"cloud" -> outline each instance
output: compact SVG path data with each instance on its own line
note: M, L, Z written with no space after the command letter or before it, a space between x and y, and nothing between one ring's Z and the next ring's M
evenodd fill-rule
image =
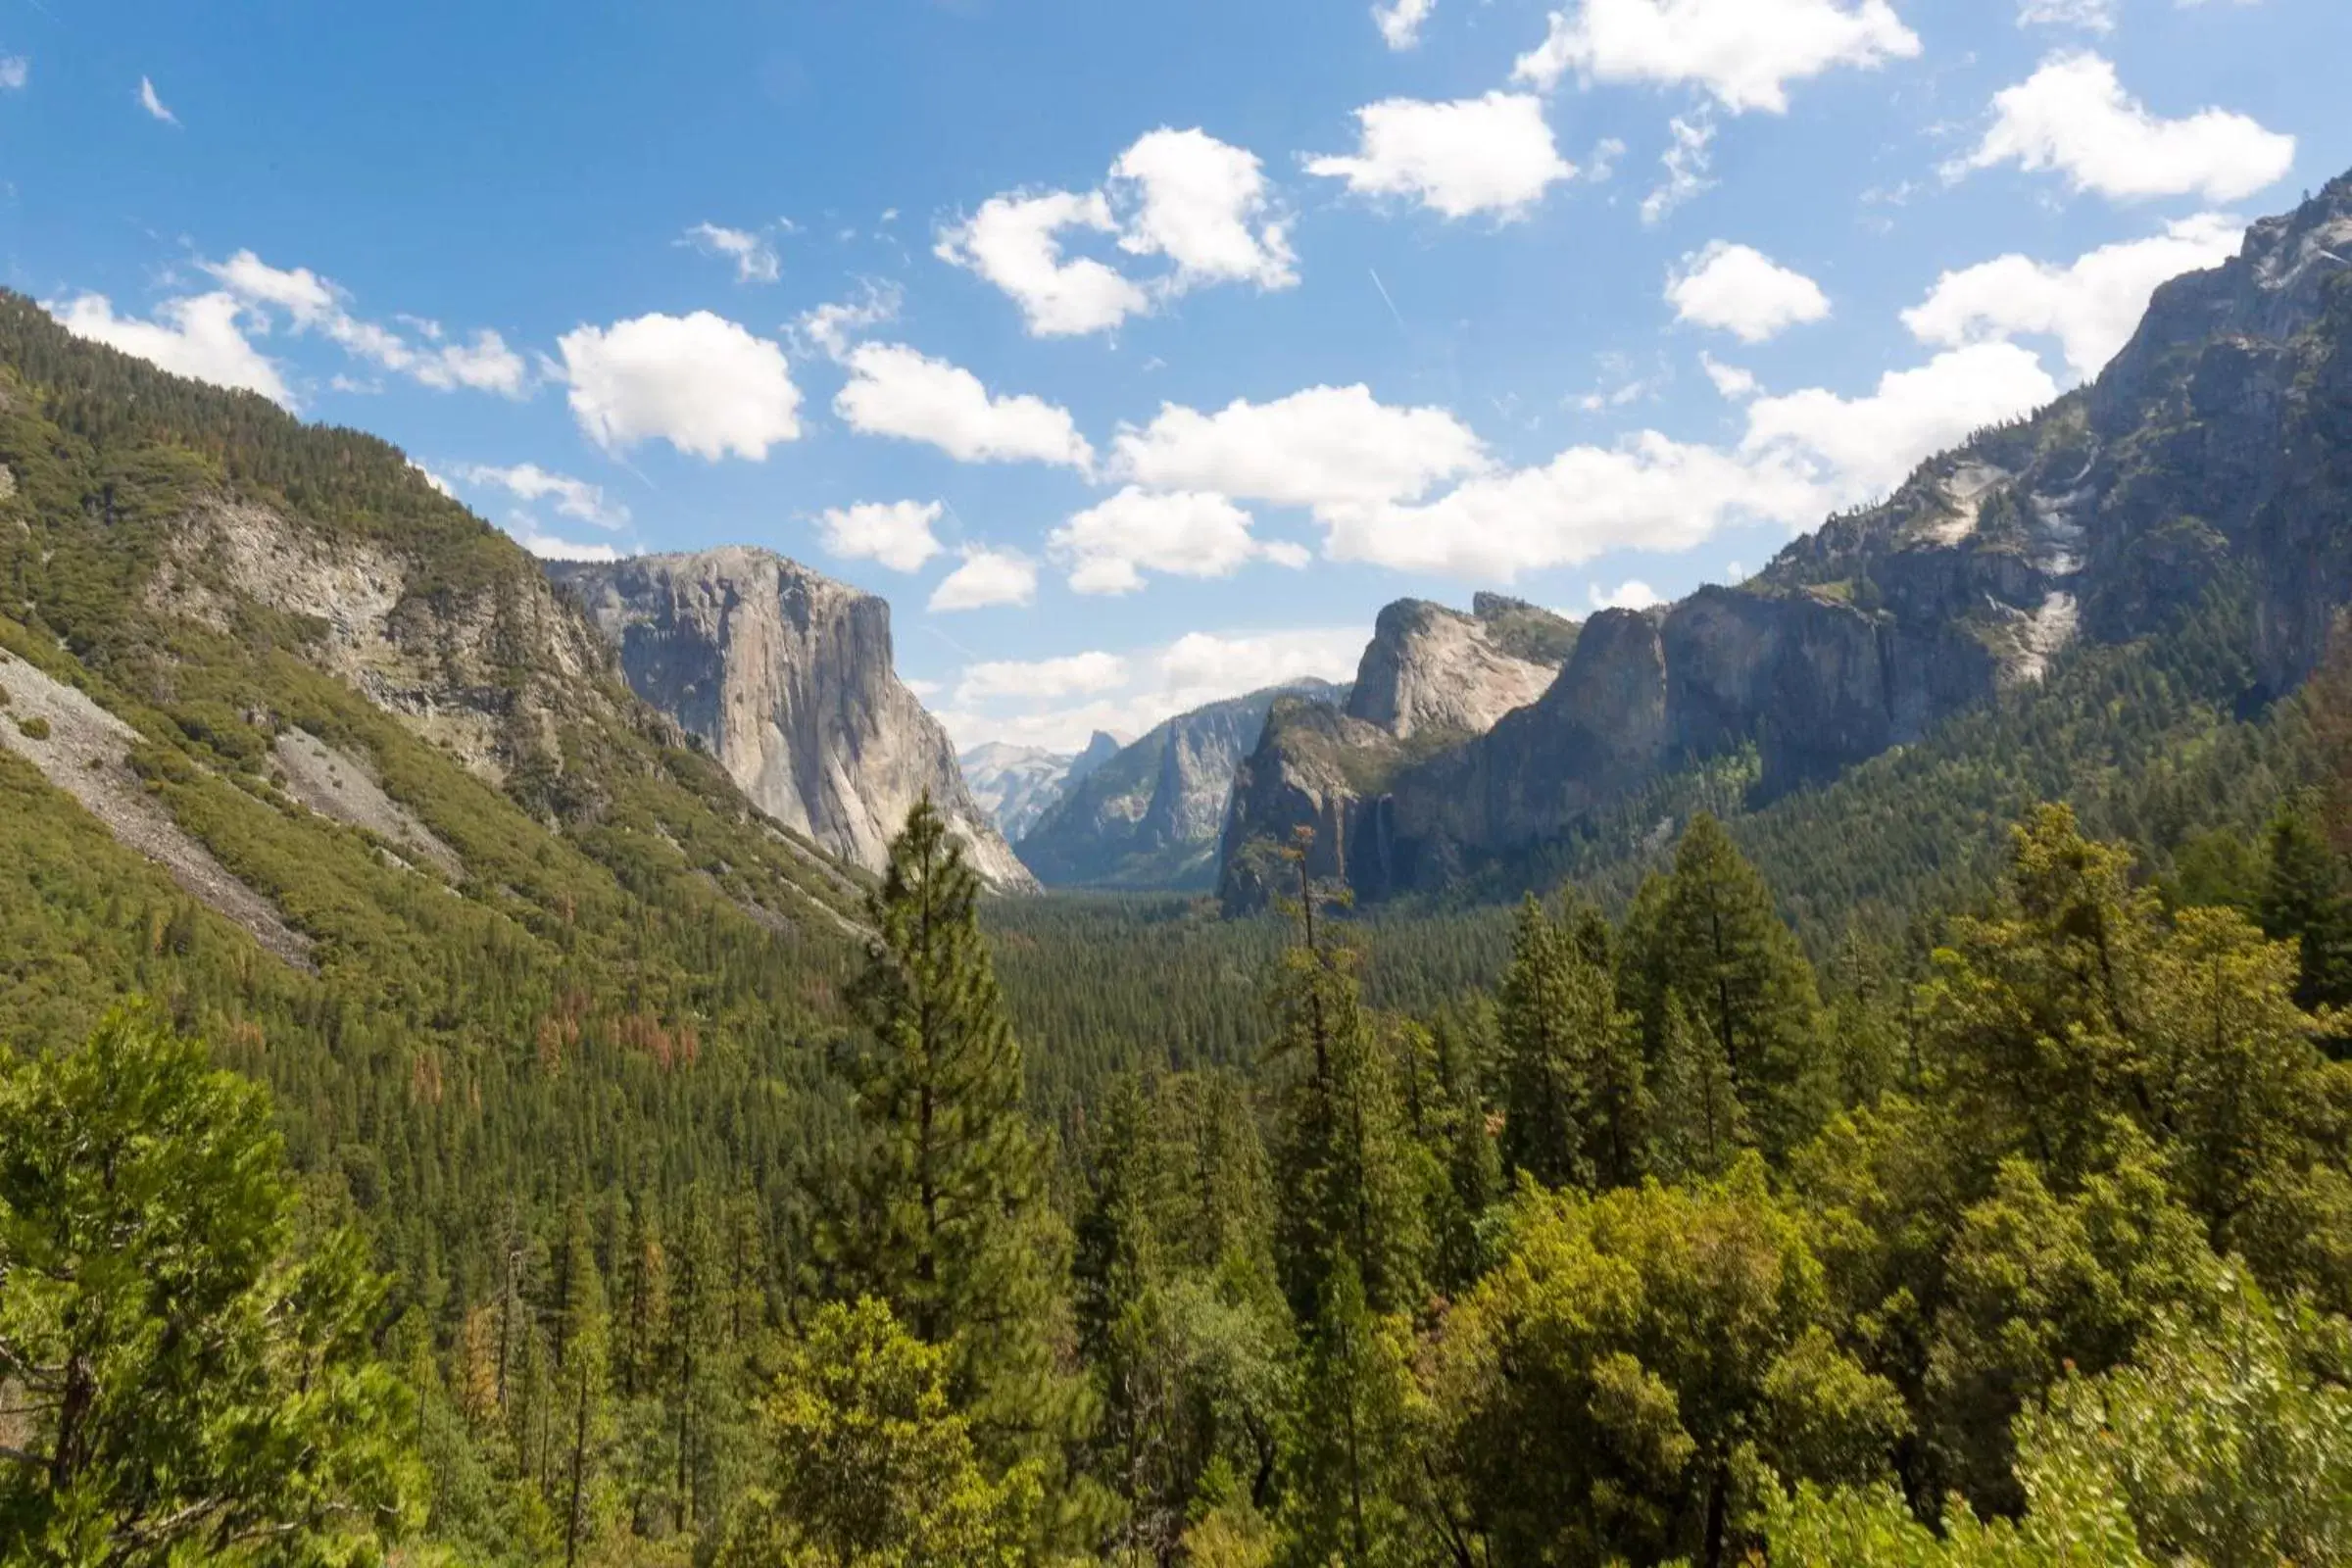
M959 462L1035 462L1090 470L1094 454L1066 410L1030 395L992 395L972 372L905 345L866 343L854 348L846 359L852 377L835 399L835 412L854 429L864 433L934 444Z
M533 555L542 560L580 563L612 563L622 559L621 552L608 544L585 544L547 534L539 530L527 516L516 516L510 525L507 532Z
M180 123L176 117L161 100L150 78L142 74L135 97L139 104L146 113L159 122L176 126Z
M1418 46L1422 27L1435 9L1436 0L1385 0L1374 5L1372 15L1385 42L1392 51L1406 51Z
M2095 192L2117 202L2193 194L2218 202L2237 200L2272 185L2288 172L2295 154L2295 137L2268 130L2249 117L2212 107L2174 121L2161 119L2125 92L2114 65L2092 52L2053 55L2028 80L1995 94L1992 123L1972 155L1945 168L1947 179L2013 161L2027 172L2054 172L2064 175L2074 190Z
M2057 337L2074 380L2090 379L2131 339L2158 284L2183 272L2219 265L2238 250L2244 225L2227 215L2206 214L2172 222L2158 235L2097 248L2069 265L2042 263L2015 253L1942 275L1922 304L1902 313L1904 325L1922 342L1952 347L2031 333Z
M1662 596L1647 584L1637 578L1625 582L1615 589L1605 591L1597 584L1589 585L1588 595L1593 610L1625 609L1639 611L1653 608L1665 602Z
M2011 343L1982 343L1941 353L1922 368L1885 374L1871 395L1849 399L1818 388L1751 402L1741 455L1761 464L1784 462L1809 476L1822 492L1821 511L1863 503L1888 493L1925 458L1956 445L1974 430L2018 416L2055 399L2060 389L2032 353Z
M868 281L862 282L860 295L857 300L823 303L798 317L791 329L796 347L803 353L818 353L838 361L846 357L851 343L865 332L897 319L903 301L902 290L894 283Z
M600 485L524 463L507 467L480 465L463 466L456 470L467 483L499 489L528 504L553 497L559 514L610 529L621 528L631 517L626 506L608 499Z
M18 56L0 56L0 90L12 91L24 89L29 79L29 61L27 57Z
M425 466L411 460L410 466L421 477L428 486L446 498L457 500L457 492L449 480Z
M1816 388L1750 402L1743 439L1729 449L1681 442L1656 431L1643 431L1614 446L1573 446L1541 466L1478 475L1426 505L1325 508L1326 555L1401 569L1505 581L1522 572L1578 564L1621 548L1670 553L1691 548L1733 522L1776 522L1794 529L1887 492L1921 462L1983 426L2020 416L2055 398L2058 388L2033 354L2010 344L1980 344L1939 355L1924 367L1887 374L1869 395L1849 398Z
M1104 194L1056 191L1036 195L1002 195L989 199L971 219L941 233L934 252L942 260L974 272L1012 298L1020 308L1029 333L1041 337L1084 335L1115 327L1128 317L1148 311L1152 302L1143 288L1112 268L1093 258L1065 259L1059 236L1072 227L1113 234L1119 228Z
M893 503L862 503L844 509L828 509L820 514L821 531L827 551L839 558L871 560L893 571L915 572L942 550L932 529L945 511L943 503L902 501Z
M1298 282L1285 223L1257 156L1195 128L1160 127L1142 136L1115 160L1102 188L1087 191L1013 192L990 198L973 217L939 232L935 255L981 277L1016 301L1034 337L1078 336L1111 329L1198 287L1247 281L1266 290L1288 288ZM1140 281L1098 258L1065 255L1064 235L1105 235L1130 257L1166 259L1172 270Z
M1669 122L1670 143L1660 160L1667 177L1644 197L1640 210L1642 222L1651 226L1716 183L1708 177L1711 167L1711 147L1717 128L1710 115L1703 112L1690 118L1676 117Z
M1120 688L1132 678L1127 660L1108 653L1096 651L1039 661L1019 662L987 662L968 666L963 672L953 699L959 705L1008 698L1053 701L1074 695L1089 695Z
M227 290L162 302L152 321L117 316L107 296L85 293L65 304L45 303L43 307L74 335L107 345L149 362L166 370L221 386L254 391L289 409L297 406L278 366L256 349L246 335L247 307Z
M1759 387L1758 378L1749 370L1718 362L1710 355L1702 352L1700 357L1702 368L1719 394L1728 400L1741 401L1757 394Z
M421 348L381 324L360 318L349 311L349 292L306 268L284 269L271 266L248 248L222 262L198 265L258 317L274 311L287 317L296 332L318 332L357 358L438 390L476 389L519 399L532 389L527 367L495 330L482 329L468 342L444 342L444 330L437 322L405 317L428 342Z
M1443 480L1481 470L1490 461L1478 435L1447 411L1437 407L1402 408L1380 404L1365 385L1317 386L1263 405L1239 399L1212 415L1168 403L1147 427L1123 427L1115 439L1117 473L1158 490L1205 492L1286 506L1362 505L1415 500Z
M571 409L582 430L606 450L617 451L648 439L666 439L677 451L715 462L729 455L762 462L771 446L800 437L799 394L781 348L711 313L699 311L682 318L654 313L602 327L582 325L559 339Z
M1409 196L1450 220L1486 212L1505 220L1524 217L1553 183L1573 177L1576 168L1559 155L1539 98L1495 91L1479 98L1443 102L1395 98L1358 108L1359 145L1355 155L1312 157L1305 165L1308 173L1345 180L1354 193L1372 196Z
M1253 559L1265 559L1296 567L1305 564L1306 553L1296 545L1260 542L1251 535L1252 515L1222 495L1188 491L1154 493L1131 485L1102 504L1074 515L1050 535L1049 544L1057 559L1069 564L1069 587L1083 594L1127 594L1143 587L1143 570L1200 578L1227 577Z
M1220 141L1199 129L1179 130L1162 127L1140 138L1113 164L1111 192L1118 210L1133 210L1121 222L1120 248L1133 255L1167 257L1178 269L1162 287L1170 294L1219 282L1250 282L1266 289L1288 288L1298 282L1283 220L1276 217L1260 161L1249 151Z
M1832 313L1829 298L1811 278L1777 264L1749 246L1717 241L1685 260L1670 275L1665 297L1676 309L1679 320L1728 331L1749 345L1767 342L1791 326L1819 322Z
M780 260L774 247L763 235L704 221L687 228L682 241L710 255L730 260L734 263L738 281L749 283L774 283L780 278Z
M1518 60L1513 78L1548 90L1571 72L1587 82L1701 86L1731 113L1787 111L1788 85L1839 67L1871 69L1921 54L1922 44L1886 0L1577 0L1575 6L1552 14L1544 42Z
M2020 0L2017 24L2020 27L2039 25L2071 26L2103 33L2113 31L2117 24L2120 0Z
M963 563L937 586L927 605L932 612L952 612L1009 606L1026 606L1034 601L1038 580L1037 564L1017 553L981 546L965 546L959 551Z
M1097 729L1138 735L1176 714L1206 704L1305 677L1344 681L1354 675L1367 635L1360 625L1238 632L1197 631L1161 645L1120 654L1098 652L1026 662L993 662L968 669L951 707L937 714L961 748L996 740L1067 752L1080 749Z

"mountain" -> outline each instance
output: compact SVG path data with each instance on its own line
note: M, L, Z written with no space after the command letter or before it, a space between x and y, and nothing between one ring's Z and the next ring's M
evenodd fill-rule
M1371 900L1452 885L1481 867L1532 854L1660 780L1746 753L1756 758L1751 804L1787 797L1932 734L1954 716L2039 682L2076 645L2116 646L2166 634L2217 591L2246 595L2259 692L2289 691L2316 662L2330 619L2352 588L2352 176L2288 215L2254 225L2237 259L2160 288L2136 335L2095 383L1926 464L1884 504L1833 519L1739 588L1710 587L1668 609L1605 612L1587 623L1555 684L1479 737L1417 750L1389 727L1301 704L1279 705L1240 778L1222 851L1221 891L1234 909L1262 903L1261 847L1316 827L1315 868Z
M1059 797L1077 757L1002 743L988 743L959 754L958 762L971 794L1007 840L1017 840Z
M548 574L584 608L589 620L617 653L620 669L633 692L704 743L754 805L844 858L877 872L884 865L889 843L914 803L927 792L966 847L976 868L999 891L1032 891L1036 885L966 786L947 734L895 673L888 604L771 553L747 547L726 547L698 554L640 557L614 564L549 564Z
M1301 693L1336 702L1345 690L1309 679L1229 700L1175 716L1087 771L1083 758L1063 795L1017 844L1019 856L1048 887L1205 889L1214 885L1220 834L1237 766L1256 745L1270 707L1282 696ZM1107 736L1098 735L1086 757L1099 758Z

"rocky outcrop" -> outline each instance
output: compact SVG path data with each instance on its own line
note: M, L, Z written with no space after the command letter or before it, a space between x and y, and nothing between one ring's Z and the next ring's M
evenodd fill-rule
M1021 858L1047 886L1178 889L1215 886L1221 834L1237 768L1258 744L1270 708L1284 695L1302 694L1330 703L1344 697L1344 690L1318 681L1303 681L1204 707L1170 719L1070 784L1062 798L1017 845Z
M578 600L592 623L614 648L630 690L701 740L757 807L846 859L878 870L908 810L926 792L945 814L981 875L1001 891L1028 890L1035 884L967 788L947 734L895 674L888 604L762 550L730 547L698 554L642 557L614 564L550 564L549 574Z
M974 800L990 816L1008 843L1018 843L1070 788L1090 776L1124 750L1121 742L1106 732L1096 731L1083 751L1074 756L1004 743L987 743L961 753L957 760Z
M1364 899L1443 885L1473 867L1538 847L1663 773L1753 748L1762 798L1823 781L2010 687L2041 679L2072 642L2160 636L2219 586L2249 582L2262 679L2272 693L2287 691L2316 664L2334 616L2352 596L2352 175L2288 217L2255 224L2238 259L2160 288L2137 335L2093 386L1927 464L1882 506L1832 519L1740 588L1707 588L1662 612L1595 616L1555 685L1483 733L1416 754L1423 713L1470 715L1475 702L1443 707L1368 653L1365 671L1376 696L1339 714L1283 708L1240 776L1224 845L1226 902L1246 908L1264 894L1249 864L1301 825L1317 829L1316 869L1348 880ZM1418 605L1385 613L1375 644L1441 646L1463 633Z
M1552 683L1575 641L1574 624L1529 604L1482 594L1471 615L1426 601L1402 600L1384 609L1362 660L1348 708L1348 714L1402 741L1433 732L1468 737L1485 733L1505 713L1534 702Z

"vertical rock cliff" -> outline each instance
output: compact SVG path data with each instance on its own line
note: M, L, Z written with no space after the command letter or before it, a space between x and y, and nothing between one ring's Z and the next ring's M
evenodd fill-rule
M966 786L949 736L895 674L888 604L766 551L729 547L697 554L643 557L610 564L553 564L549 574L577 598L593 623L614 647L630 689L703 741L756 806L846 858L877 870L908 810L926 791L964 844L977 870L999 891L1027 891L1036 886Z

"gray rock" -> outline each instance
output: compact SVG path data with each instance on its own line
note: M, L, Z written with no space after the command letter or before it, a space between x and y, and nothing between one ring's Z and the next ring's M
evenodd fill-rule
M641 557L615 564L550 564L549 575L577 597L592 622L617 651L622 672L633 692L701 740L759 808L845 858L874 870L886 863L888 845L918 799L928 792L983 877L1000 891L1028 891L1036 885L964 783L950 738L895 674L888 604L763 550L728 546L699 554Z

